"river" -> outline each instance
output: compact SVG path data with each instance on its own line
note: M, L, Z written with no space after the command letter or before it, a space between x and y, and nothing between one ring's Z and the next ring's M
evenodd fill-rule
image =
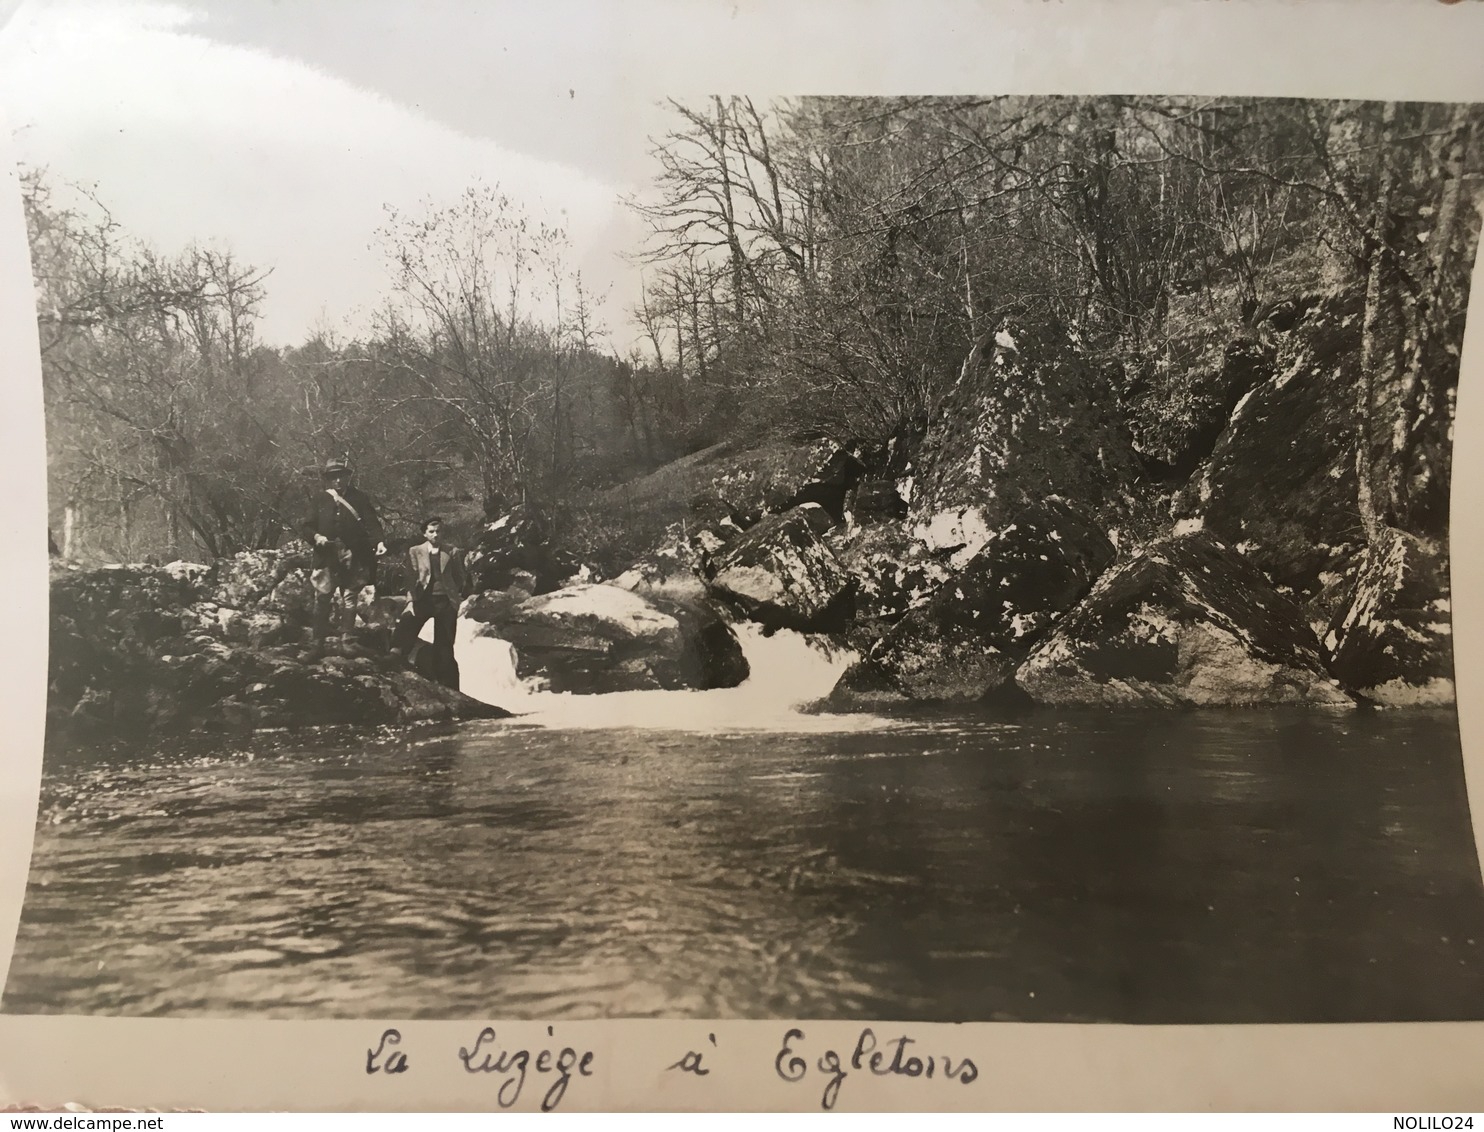
M516 719L367 733L338 730L260 735L236 747L60 756L47 765L31 877L2 1008L8 1012L261 1017L576 1018L633 1016L1158 1022L1162 1023L1484 1019L1484 894L1470 830L1455 714L1429 711L1037 712L1011 717L966 708L878 717L800 714L794 706L824 694L846 659L782 634L744 640L756 676L734 690L561 698L518 685L497 641L460 638L466 689L523 711Z

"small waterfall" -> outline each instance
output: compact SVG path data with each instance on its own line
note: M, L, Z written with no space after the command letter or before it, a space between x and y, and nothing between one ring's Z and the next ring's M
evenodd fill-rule
M715 733L736 730L772 730L796 732L825 732L871 730L890 725L885 719L859 714L801 714L797 709L828 694L856 654L833 645L826 639L783 630L766 637L758 625L744 622L733 627L752 672L746 681L731 689L621 692L598 695L560 694L537 690L517 676L515 650L509 642L482 634L485 626L461 618L455 644L464 693L516 713L520 722L558 729L582 729L630 727Z
M455 643L455 654L459 665L461 690L472 698L518 712L522 710L520 706L536 693L517 676L515 648L511 643L500 638L479 634L484 625L461 618L458 622Z

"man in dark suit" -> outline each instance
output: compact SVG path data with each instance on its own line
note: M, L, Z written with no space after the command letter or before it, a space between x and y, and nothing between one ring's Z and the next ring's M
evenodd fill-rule
M322 470L323 490L316 495L312 510L302 528L305 538L312 543L311 581L314 591L314 630L317 640L331 634L331 615L338 602L337 632L349 631L355 624L357 599L363 587L374 584L376 557L386 552L382 526L374 504L365 493L351 485L351 468L347 460L330 460Z
M456 690L459 686L459 673L454 647L459 606L467 590L466 574L461 551L443 543L440 517L430 517L423 526L424 542L409 548L408 555L410 583L409 606L400 619L393 636L392 653L407 656L415 646L422 627L431 618L434 624L433 676L445 685Z

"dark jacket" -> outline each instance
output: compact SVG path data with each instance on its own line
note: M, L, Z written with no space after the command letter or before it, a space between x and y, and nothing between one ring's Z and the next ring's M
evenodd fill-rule
M467 583L461 549L445 545L439 550L439 580L438 591L446 596L457 606L467 591ZM431 560L434 549L425 542L410 548L408 554L410 570L410 596L416 598L428 595L431 588Z
M375 546L384 540L383 528L372 501L365 493L351 485L339 490L341 497L355 510L355 514L335 500L327 490L321 490L316 495L309 515L301 529L306 539L312 543L316 534L320 535L347 548L357 557L373 558Z

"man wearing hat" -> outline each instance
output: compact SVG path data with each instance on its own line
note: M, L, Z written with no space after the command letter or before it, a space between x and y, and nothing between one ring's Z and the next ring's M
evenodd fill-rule
M363 587L374 584L376 557L386 552L383 530L374 505L367 495L350 484L352 470L347 459L330 460L322 470L323 490L316 495L314 505L302 531L313 545L310 576L314 592L314 633L318 640L330 635L332 615L338 593L339 616L334 632L346 632L354 627L357 599Z

